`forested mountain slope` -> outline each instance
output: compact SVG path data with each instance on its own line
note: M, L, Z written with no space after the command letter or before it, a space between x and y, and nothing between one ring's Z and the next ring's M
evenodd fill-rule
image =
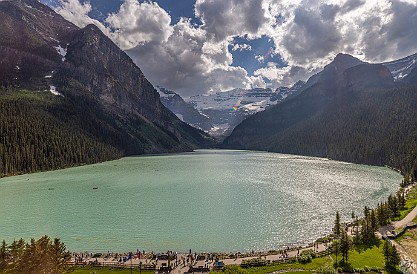
M317 156L352 162L379 165L389 165L399 168L403 171L417 170L416 162L417 154L417 87L400 83L396 84L389 70L383 66L362 63L358 65L353 62L340 61L341 54L318 75L312 85L298 96L268 110L250 117L240 124L224 142L224 146L230 148L262 150L294 154ZM352 65L344 66L347 62ZM352 57L347 58L353 61Z
M34 0L0 1L0 82L0 176L58 168L113 159L126 155L150 153L189 151L196 148L213 146L213 140L206 134L182 122L160 102L159 95L132 60L96 27L92 25L80 29L64 19L46 6Z

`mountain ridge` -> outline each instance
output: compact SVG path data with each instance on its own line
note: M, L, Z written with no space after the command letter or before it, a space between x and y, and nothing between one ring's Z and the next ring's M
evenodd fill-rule
M182 122L160 102L159 94L127 54L122 51L93 24L81 29L68 22L46 6L36 1L25 0L21 1L0 1L0 26L12 26L0 29L0 34L9 39L0 40L0 101L11 102L19 109L26 109L33 101L33 108L28 122L37 126L20 128L9 124L20 120L24 113L18 114L8 107L4 107L4 122L2 126L2 132L7 135L20 131L19 136L23 136L30 147L31 155L21 150L19 140L9 142L0 147L0 175L7 175L30 171L45 170L117 158L121 156L149 153L174 152L190 151L196 148L213 146L214 140L205 133ZM77 152L84 148L83 142L89 143L98 155L87 159ZM43 144L33 137L43 135L55 135L49 149L45 150ZM78 155L70 158L65 157L64 142L71 143ZM73 132L77 134L61 135L59 131ZM12 151L17 151L15 159L11 159ZM79 137L81 141L74 142L75 135ZM102 148L103 157L99 156ZM50 127L51 122L57 125ZM52 128L46 133L46 128ZM28 159L35 156L35 160ZM44 161L45 157L51 161Z
M342 66L344 70L336 69L340 60L335 60L307 81L307 87L298 96L248 118L235 128L231 135L225 139L223 146L227 148L259 150L324 157L351 162L381 165L391 165L404 171L417 170L417 166L415 142L408 143L405 139L413 139L413 129L417 132L417 128L412 121L417 115L412 106L417 100L417 86L407 85L401 82L396 82L388 68L381 64L375 64L347 62ZM413 125L406 129L402 127L402 123ZM396 119L401 119L400 125Z

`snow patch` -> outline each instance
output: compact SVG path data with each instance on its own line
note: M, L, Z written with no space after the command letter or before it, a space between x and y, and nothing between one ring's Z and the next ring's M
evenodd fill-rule
M184 118L182 114L176 113L175 114L180 120L184 122Z
M15 65L17 66L15 68L18 70L20 70L20 66Z
M241 109L252 113L264 110L268 106L276 104L277 102L274 98L277 94L270 89L254 89L250 90L242 89L235 89L230 91L222 92L218 92L214 94L208 95L199 95L193 96L189 98L183 99L192 104L201 112L200 113L204 110L229 110L231 111Z
M61 42L56 39L50 36L49 37L50 39L58 43L59 43Z
M54 71L50 71L52 72L48 75L47 75L43 77L48 79L53 77Z
M213 136L219 136L223 135L229 130L230 126L228 123L224 123L226 124L214 124L212 128L210 129L208 133Z
M388 68L396 81L400 80L408 75L411 71L413 69L417 66L417 54L416 54L409 56L402 59L390 62L382 63L384 65Z
M57 91L55 86L50 86L50 90L49 90L53 95L60 96L64 97L64 95Z
M25 3L25 5L24 3L25 7L32 9L40 13L45 14L44 12L36 8L32 7L32 6Z
M64 62L66 58L65 59L67 52L67 48L63 48L59 45L56 47L54 47L59 55L61 55L62 59L63 63Z
M175 92L171 91L159 86L156 86L155 88L159 94L161 98L171 98L175 96L176 94Z

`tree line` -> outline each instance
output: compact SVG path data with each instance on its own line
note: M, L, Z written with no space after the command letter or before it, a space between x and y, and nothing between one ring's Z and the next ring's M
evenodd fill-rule
M359 218L353 211L351 216L352 220L349 225L341 223L340 215L337 211L334 224L333 231L335 239L332 245L332 248L336 255L336 262L339 252L342 256L342 262L347 265L348 261L348 255L353 246L362 246L369 247L373 245L377 245L379 241L376 234L380 227L389 224L392 218L400 216L400 211L405 208L405 197L403 192L399 191L396 195L390 195L386 201L377 205L377 208L373 209L365 206L363 212L363 217ZM399 263L400 259L399 255L395 247L385 240L383 249L384 251L385 263L386 269L395 269ZM347 234L350 227L351 235Z
M56 238L52 240L48 236L44 236L37 240L33 239L26 243L23 239L15 240L9 245L3 240L0 246L0 273L29 274L45 273L52 274L62 273L67 263L70 259L70 255L65 246L60 240Z
M60 98L55 98L50 94L21 93L17 94L2 94L0 102L0 176L50 170L59 168L104 161L121 157L122 153L119 149L98 138L79 127L74 126L74 120L81 117L74 117L74 114L66 117L61 113L71 111L62 103ZM87 123L89 119L87 115L85 119Z
M346 92L339 94L329 89L326 94L320 94L321 89L307 91L288 101L250 117L237 127L232 134L224 142L225 147L232 148L260 150L292 154L322 157L349 162L376 165L387 165L399 169L404 175L408 173L417 177L417 111L415 107L417 101L417 87L399 87Z

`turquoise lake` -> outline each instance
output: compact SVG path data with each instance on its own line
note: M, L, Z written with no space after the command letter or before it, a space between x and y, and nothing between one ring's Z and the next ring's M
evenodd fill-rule
M349 220L352 210L360 215L365 205L373 207L397 190L402 179L401 175L387 168L352 164L317 158L262 152L222 150L198 150L192 153L152 156L129 157L114 161L56 171L9 177L0 180L0 239L5 239L9 243L15 238L38 238L44 235L61 238L70 251L107 252L124 252L138 249L148 251L163 252L169 250L181 252L224 251L243 251L276 249L286 245L306 243L331 232L336 211L340 212L344 220Z

